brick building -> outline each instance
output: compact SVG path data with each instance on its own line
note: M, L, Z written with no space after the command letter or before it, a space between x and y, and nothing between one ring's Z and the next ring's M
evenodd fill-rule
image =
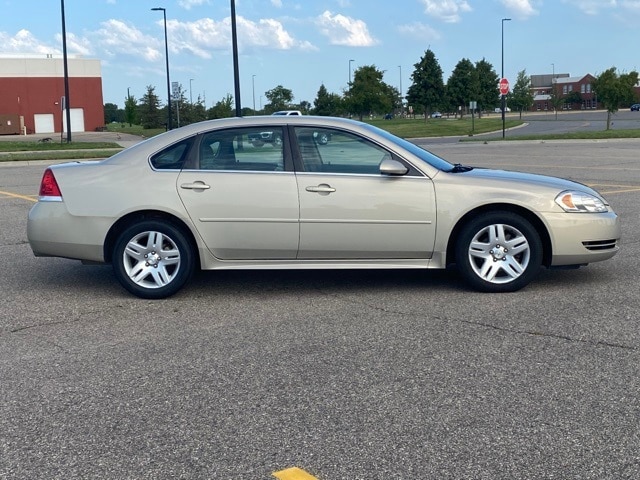
M534 95L534 104L532 108L533 111L552 111L554 108L552 102L552 95L555 91L556 96L567 99L559 109L566 110L577 110L594 109L598 108L597 95L592 89L592 85L595 78L593 75L589 74L579 77L572 77L568 74L557 74L531 75L531 84Z
M62 55L0 55L0 118L17 118L20 122L20 131L28 133L53 133L66 131L66 114L63 110L65 92L64 85L64 69ZM71 132L92 131L104 125L104 112L100 61L95 59L87 59L77 56L68 56L68 66L71 127Z

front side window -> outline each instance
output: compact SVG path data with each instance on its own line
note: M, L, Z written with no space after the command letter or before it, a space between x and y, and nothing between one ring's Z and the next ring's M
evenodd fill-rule
M300 157L304 171L309 172L359 174L379 174L379 164L386 159L391 159L390 153L379 146L363 138L350 133L336 130L306 127L296 127L295 131Z
M283 129L279 127L268 127L218 130L204 134L200 143L198 154L198 169L205 170L230 170L253 171L279 171L284 170L283 138Z

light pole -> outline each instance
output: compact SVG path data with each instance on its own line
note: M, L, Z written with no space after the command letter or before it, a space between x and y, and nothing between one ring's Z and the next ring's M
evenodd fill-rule
M236 116L241 118L242 114L240 92L239 69L238 46L237 36L236 17L235 0L230 0L231 14L232 40L232 52L234 68L234 84L235 96Z
M253 111L254 115L256 114L255 95L255 79L256 75L254 73L252 76L252 91L253 107Z
M64 81L65 98L62 112L63 115L66 115L67 133L67 143L70 143L72 139L71 135L70 112L69 89L68 60L67 54L66 35L65 9L64 4L64 0L61 0L62 35L63 47L63 59Z
M192 94L192 83L194 79L190 78L189 81L189 86L190 100L190 104L193 105Z
M166 77L167 89L168 101L167 105L168 111L167 130L172 130L172 120L171 97L170 75L169 70L168 45L167 32L166 9L162 7L155 7L150 10L155 11L163 11L164 25L165 49L166 71Z
M350 87L351 81L351 63L355 61L354 59L350 59L349 62L349 78L348 83Z
M399 70L399 77L400 83L399 81L400 91L400 101L401 103L400 108L401 106L400 110L401 118L403 114L403 103L402 84L402 70L401 65L398 66Z
M501 43L502 61L501 74L501 78L504 78L504 22L512 20L509 18L503 18L501 22L502 41ZM506 95L501 94L501 105L502 127L502 138L505 139L505 119L506 99Z

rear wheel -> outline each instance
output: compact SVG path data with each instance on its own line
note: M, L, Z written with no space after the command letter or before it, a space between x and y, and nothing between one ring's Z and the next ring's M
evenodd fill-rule
M510 292L518 290L529 284L539 271L542 260L542 246L540 237L531 223L521 216L510 212L498 212L482 214L465 225L460 233L455 252L458 269L469 284L478 290L486 292Z
M168 297L174 294L184 286L193 274L195 267L195 259L193 250L189 241L182 231L170 223L154 220L146 220L129 227L120 234L114 248L112 261L115 275L118 280L128 291L141 298L155 299Z

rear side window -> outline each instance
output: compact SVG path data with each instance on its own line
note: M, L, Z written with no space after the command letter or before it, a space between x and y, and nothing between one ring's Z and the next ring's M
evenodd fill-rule
M188 154L192 141L193 140L190 138L174 144L151 156L150 160L153 167L158 170L179 170L181 169Z
M260 171L265 172L284 170L284 156L283 152L284 136L282 127L254 127L213 131L203 135L198 152L199 160L198 164L200 170Z

